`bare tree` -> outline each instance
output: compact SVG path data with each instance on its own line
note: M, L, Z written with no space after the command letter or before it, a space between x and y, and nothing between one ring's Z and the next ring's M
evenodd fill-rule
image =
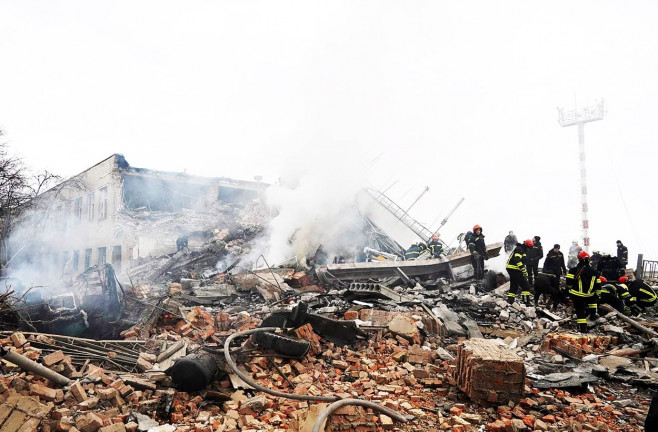
M33 198L61 180L60 177L47 171L36 175L30 175L24 164L20 159L9 154L5 141L0 141L0 269L4 267L9 258L7 250L7 240L12 229L14 223L23 212L30 207ZM0 129L0 140L4 132Z

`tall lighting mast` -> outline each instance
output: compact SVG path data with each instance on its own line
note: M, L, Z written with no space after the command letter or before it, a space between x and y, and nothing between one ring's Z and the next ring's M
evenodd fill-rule
M578 129L579 150L580 158L580 175L581 193L582 215L582 235L584 250L589 252L590 241L588 233L589 226L588 215L587 192L586 169L586 163L584 141L584 127L585 123L602 120L606 113L605 104L603 98L595 105L567 111L562 108L558 108L558 123L563 127L577 125Z

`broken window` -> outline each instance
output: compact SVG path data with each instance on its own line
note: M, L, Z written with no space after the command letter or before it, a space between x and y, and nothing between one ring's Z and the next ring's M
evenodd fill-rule
M115 269L117 273L121 271L121 246L119 245L115 245L112 250L112 254L111 263Z
M150 211L163 211L174 212L179 211L183 208L193 209L198 208L204 203L208 186L204 184L196 184L177 178L168 178L145 176L133 174L123 176L122 200L127 209L135 210L144 208Z
M85 270L91 267L92 249L90 248L85 250Z
M251 202L258 197L258 192L253 190L230 187L224 186L219 186L218 200L224 204L247 204Z
M87 195L87 217L89 221L93 221L94 219L95 198L95 194L96 193L92 192Z
M76 251L73 251L72 265L72 270L75 272L77 272L79 267L79 255L80 255L78 250L74 250Z
M104 187L100 189L99 205L99 220L103 220L107 218L107 187Z
M82 199L81 197L74 200L74 219L78 224L81 220L82 210Z
M106 247L99 247L98 250L98 265L104 265L106 262Z

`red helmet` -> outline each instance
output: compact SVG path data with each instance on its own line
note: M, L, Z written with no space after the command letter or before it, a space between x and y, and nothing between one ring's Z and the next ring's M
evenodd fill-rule
M533 247L533 245L534 245L532 240L528 239L524 241L524 245L528 246L529 247Z
M604 283L608 281L607 280L605 277L601 276L600 277L600 282Z
M482 230L482 227L481 226L476 224L476 225L473 226L473 231L476 231L478 229Z
M628 280L629 279L625 276L621 276L618 280L619 283L626 283Z
M583 251L578 254L578 258L579 260L588 259L590 258L590 255L585 251Z

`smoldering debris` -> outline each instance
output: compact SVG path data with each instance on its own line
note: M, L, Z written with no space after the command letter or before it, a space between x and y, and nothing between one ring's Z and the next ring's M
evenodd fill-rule
M208 430L308 430L330 402L340 399L356 403L333 413L327 430L389 430L395 427L392 416L375 414L362 407L387 408L408 421L404 430L548 430L585 429L631 431L644 419L650 388L658 388L658 352L652 333L658 322L654 309L647 309L639 319L611 312L589 323L589 333L577 334L571 305L560 303L555 311L546 310L543 299L538 307L506 303L507 282L503 276L490 270L482 287L462 268L470 266L469 254L455 250L443 257L404 261L398 244L365 218L357 225L362 232L342 248L316 236L314 229L297 231L301 237L287 237L281 251L269 254L267 245L280 234L272 236L267 221L259 217L245 223L243 211L239 221L216 225L183 250L142 258L124 273L128 280L117 277L114 292L103 276L87 281L88 294L111 308L115 298L121 303L119 316L108 316L119 334L116 339L89 339L24 331L5 332L0 343L66 377L72 383L65 388L31 374L24 374L18 365L4 362L0 390L4 410L12 414L19 403L39 404L39 415L28 415L31 424L61 430L72 427L89 432L161 427ZM0 311L19 309L9 292ZM75 299L83 289L75 288L74 303L92 309L89 301ZM287 257L300 244L285 267L271 257ZM490 255L496 255L501 245L490 245ZM162 216L156 226L170 226Z

